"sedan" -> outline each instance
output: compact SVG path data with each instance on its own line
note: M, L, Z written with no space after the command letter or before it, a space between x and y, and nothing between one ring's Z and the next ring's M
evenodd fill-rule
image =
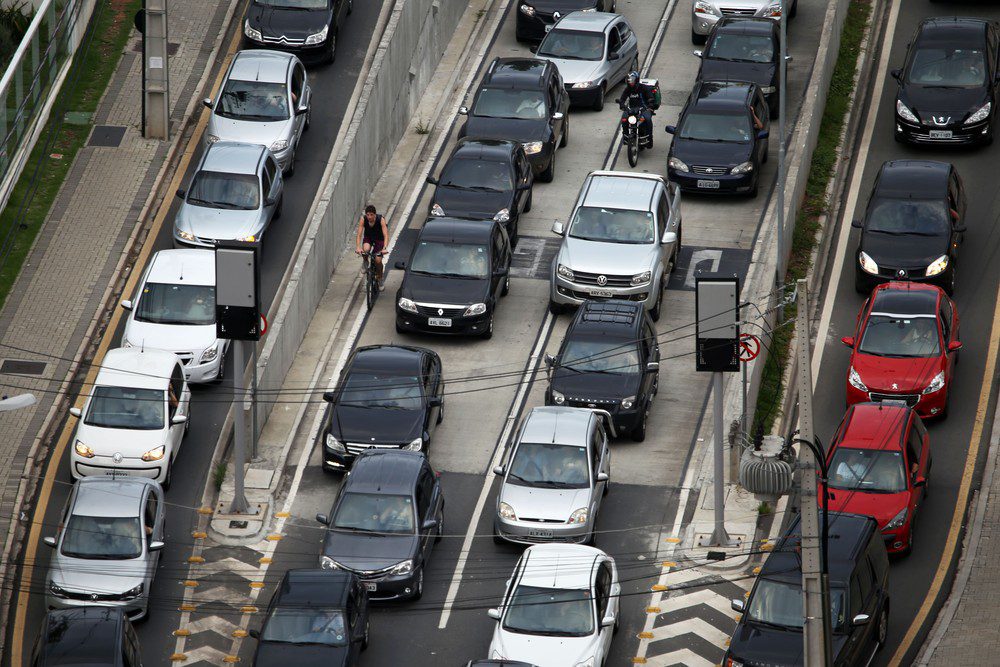
M245 48L270 48L292 51L305 61L312 63L334 62L340 28L353 8L353 0L254 0L247 8L243 26Z
M698 74L698 80L750 81L759 86L766 99L771 119L778 118L780 78L780 60L781 54L779 29L775 22L767 19L739 18L724 18L717 23L710 36L705 51L696 50L693 54L703 59ZM791 60L791 56L786 56L786 60Z

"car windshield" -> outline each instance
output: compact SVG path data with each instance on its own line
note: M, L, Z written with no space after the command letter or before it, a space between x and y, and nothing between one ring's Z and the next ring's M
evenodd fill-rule
M775 626L799 630L803 627L803 605L801 585L769 579L759 579L755 590L749 602L747 613L748 620ZM845 621L845 594L843 589L830 587L831 626L836 630L842 628Z
M411 534L415 532L414 515L411 498L403 495L377 494L351 492L344 494L332 523L333 527L340 530L376 533Z
M868 212L866 231L894 235L914 235L937 236L947 235L950 230L948 218L949 213L944 202L939 200L899 199L881 199L874 202Z
M588 488L590 485L588 459L586 447L546 443L530 443L524 442L518 446L509 467L508 481L516 485L549 488Z
M215 286L178 284L146 283L139 298L135 313L135 320L152 323L186 325L207 325L215 323Z
M476 116L529 120L543 120L548 118L544 94L541 90L535 90L500 88L482 88L477 99L472 113Z
M422 406L420 377L414 376L389 375L363 372L352 372L345 382L339 404L353 407L380 408L404 410L419 410Z
M868 321L858 350L862 353L888 357L928 357L937 356L940 352L940 346L937 322L933 316L914 316L872 313Z
M582 206L576 210L568 233L570 237L589 241L631 244L650 244L654 242L654 234L653 213L646 211L615 209L599 207Z
M261 632L260 641L295 644L315 644L335 646L347 646L348 642L344 612L339 609L315 608L305 608L298 606L291 608L275 608L267 619Z
M263 6L286 9L317 10L327 9L329 6L329 0L254 0L255 4Z
M906 476L902 454L898 451L890 451L839 447L835 452L829 467L829 487L839 489L879 493L898 493L906 490Z
M97 517L74 514L70 516L62 538L61 553L66 556L85 559L118 560L137 558L142 554L142 539L139 517ZM114 504L114 498L109 496L108 500L109 504Z
M765 63L772 62L774 54L774 44L770 37L754 35L734 34L719 32L712 42L706 54L706 58L742 62Z
M575 339L568 342L560 360L560 365L581 372L587 372L621 374L634 374L639 372L639 355L638 348L634 343L624 344L615 341Z
M462 189L504 192L513 189L510 166L502 162L466 159L456 159L449 162L442 173L439 182L442 186Z
M260 188L257 177L251 174L234 174L206 171L199 171L194 178L186 200L188 204L203 207L237 210L257 210L260 202Z
M512 595L503 620L503 628L511 632L537 635L579 637L591 635L594 631L595 623L595 612L592 597L588 590L574 589L558 589L519 585Z
M536 55L564 59L597 61L604 58L604 32L591 32L560 29L554 29L549 32L537 49Z
M748 143L752 137L750 120L746 114L733 114L692 112L686 116L677 132L679 138L698 141L732 143Z
M224 117L239 120L264 122L288 119L290 115L285 84L278 83L229 79L221 94L215 113Z
M97 386L94 390L84 422L87 425L104 428L115 428L137 430L154 430L164 428L164 391L155 389L137 389L112 386Z
M487 248L482 245L430 242L423 241L418 244L410 265L410 271L421 274L460 278L483 279L489 277L489 264Z
M972 48L940 47L920 48L915 51L906 80L914 84L938 87L975 87L984 85L987 71L983 50Z

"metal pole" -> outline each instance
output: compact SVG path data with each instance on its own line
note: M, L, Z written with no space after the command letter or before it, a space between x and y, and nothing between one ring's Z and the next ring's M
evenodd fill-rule
M731 541L724 525L724 490L725 486L724 469L723 398L723 373L714 371L713 376L715 446L714 451L714 515L715 523L711 541L713 546L731 546Z
M252 418L251 422L252 426L251 433L251 461L256 461L258 457L259 432L258 423L257 391L258 387L258 346L256 341L252 341L252 364L251 409Z
M233 472L235 483L235 492L230 511L234 515L248 512L248 505L244 491L244 469L246 461L246 427L244 415L244 383L243 378L245 370L244 353L244 340L234 340L232 344L233 350L233 399L234 431Z
M785 10L789 0L782 0L781 14L779 22L780 28L779 93L779 127L778 131L779 139L777 196L777 205L778 211L777 234L776 285L781 285L784 279L785 247L785 214L786 138L786 59L787 14Z

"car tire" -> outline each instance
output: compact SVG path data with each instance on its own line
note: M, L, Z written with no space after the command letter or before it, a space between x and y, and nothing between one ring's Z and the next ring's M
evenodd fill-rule
M222 351L223 356L220 361L218 373L216 377L213 382L217 384L221 383L225 377L225 350Z
M411 596L411 600L416 601L421 599L423 593L424 573L424 568L422 564L419 567L417 579L413 595Z
M947 295L950 297L954 294L956 279L956 273L954 264L949 268L948 277L942 287Z
M399 325L398 321L395 325L395 329L397 334L404 334L405 330Z
M647 422L649 409L647 404L640 422L631 432L630 437L635 442L643 442L646 437Z
M792 5L789 12L788 18L793 19L797 16L797 0L793 0Z
M437 532L434 539L435 543L440 543L443 537L443 507L438 519L438 525Z
M588 546L595 547L597 538L596 535L596 526L590 533L584 543L584 544Z
M491 312L489 319L487 323L487 329L483 332L482 337L485 340L490 340L493 336L495 313Z
M350 15L353 11L353 0L348 0L347 7L347 14Z
M283 211L283 194L279 200L279 201L274 214L273 217L274 220L280 219Z
M602 491L602 497L606 497L610 491L611 485L610 478L605 484L604 488Z
M294 148L293 149L289 162L288 169L284 173L284 177L289 178L294 176L296 164L295 165L296 156L296 152Z
M859 294L866 295L870 294L871 290L869 287L867 280L857 267L855 273L855 291Z
M549 311L552 315L557 316L567 311L566 310L565 306L550 300L549 305Z
M440 406L436 422L439 426L441 424L443 420L444 410L443 401L441 406Z
M363 651L367 649L369 644L370 626L370 620L366 618L365 631L361 643L361 650Z
M748 198L753 199L757 198L759 194L759 178L755 179L754 183L748 194Z
M163 483L161 485L162 489L165 491L169 490L172 480L172 466L168 460L168 467L166 476Z
M658 293L656 303L653 309L650 310L650 317L654 322L658 322L661 316L663 295L663 287L662 282L657 285Z
M567 146L570 134L570 123L568 115L564 117L563 125L563 129L562 134L559 145L559 148L563 148Z
M882 650L886 644L889 612L889 605L887 601L883 609L879 619L876 631L876 652Z
M761 163L767 163L769 158L769 140L765 145L765 149L763 150L761 159Z
M556 157L556 151L553 149L549 164L545 170L539 174L539 179L543 182L550 183L554 180Z
M329 48L329 52L327 58L327 64L331 64L335 62L336 56L336 50L338 38L338 30L335 29L332 36L331 36L328 48Z
M700 35L692 29L691 38L692 44L697 45L704 45L707 40L707 35Z
M505 281L501 292L501 296L506 296L509 294L510 282L509 272L505 279Z
M502 538L496 528L495 523L492 530L492 536L494 544L498 545L502 545L506 544L506 540Z
M533 204L533 187L529 192L527 200L524 207L524 212L530 212Z
M592 107L593 110L598 112L603 111L605 100L605 85L603 84L599 87L598 92Z

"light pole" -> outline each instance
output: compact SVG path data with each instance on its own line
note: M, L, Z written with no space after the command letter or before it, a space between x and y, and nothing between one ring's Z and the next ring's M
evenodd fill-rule
M778 220L777 227L777 256L775 285L780 286L784 281L785 223L785 195L786 157L785 141L786 137L786 89L787 55L786 39L787 33L787 17L786 6L790 0L781 0L781 12L779 20L780 30L780 49L778 91L779 98L778 129L779 141L777 195Z

